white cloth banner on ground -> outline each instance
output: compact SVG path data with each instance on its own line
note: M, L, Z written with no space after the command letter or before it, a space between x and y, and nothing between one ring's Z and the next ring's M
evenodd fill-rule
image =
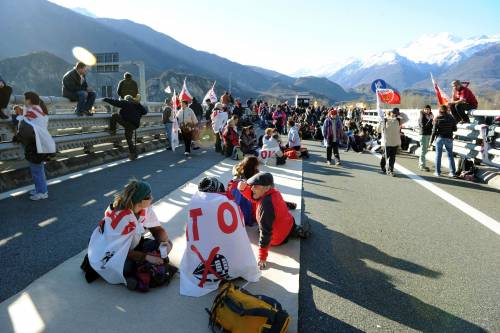
M258 159L261 164L268 165L276 165L276 162L277 152L281 152L281 150L278 146L276 149L262 149L258 150Z
M227 280L241 277L250 282L257 282L260 277L260 271L246 231L242 214L238 206L224 195L215 193L196 192L191 199L189 206L188 221L186 227L187 246L180 264L180 295L199 297L217 289L222 278Z
M88 256L90 264L95 271L105 280L109 283L114 284L126 283L123 273L124 264L130 249L136 247L145 231L144 227L150 228L160 225L157 217L152 208L148 208L141 211L138 220L131 210L111 210L109 206L104 217L94 231L91 237L88 248Z

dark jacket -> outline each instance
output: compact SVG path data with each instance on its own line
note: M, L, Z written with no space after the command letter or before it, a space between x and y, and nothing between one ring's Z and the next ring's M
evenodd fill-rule
M138 87L137 83L133 79L129 79L125 78L119 82L117 90L117 94L123 99L126 95L130 95L135 98L138 93Z
M421 111L420 113L419 122L419 126L421 130L421 134L424 135L430 135L432 134L433 124L433 118L429 119L427 118L425 113Z
M243 132L240 137L240 138L239 142L241 151L245 154L253 153L256 149L256 145L257 141L255 135L247 135Z
M448 113L444 114L440 114L435 120L432 132L431 142L433 142L434 138L438 136L444 138L453 139L453 134L457 129L456 123L453 117Z
M193 111L198 119L201 119L203 115L203 110L202 105L195 99L197 98L193 98L192 102L189 106Z
M244 108L240 105L236 105L233 109L232 113L233 115L237 115L239 117L237 118L242 118L242 117L244 113Z
M127 100L117 100L108 98L104 98L103 101L112 105L120 108L120 116L126 121L132 124L137 128L140 126L140 120L143 115L147 114L147 110L139 103L126 101Z
M79 91L87 91L88 85L85 76L83 76L84 80L81 83L81 75L77 72L76 68L69 71L63 76L62 83L62 93L64 97L68 98L72 101L77 101L78 97L76 94Z

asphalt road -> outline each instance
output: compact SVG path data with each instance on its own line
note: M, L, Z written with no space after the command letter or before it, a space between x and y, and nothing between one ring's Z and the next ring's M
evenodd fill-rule
M165 151L128 163L122 164L60 183L49 187L49 199L36 202L29 201L27 194L19 197L0 200L0 301L20 291L37 278L87 247L89 238L98 221L102 218L104 211L113 199L113 194L121 189L131 178L144 179L153 185L153 196L159 199L222 160L222 155L213 153L213 148L203 154L201 150L193 152L190 158L185 160L182 147L174 153Z
M299 305L299 332L402 332L416 331L429 332L500 332L500 236L496 234L434 194L403 175L393 178L379 173L379 159L370 154L341 153L342 167L326 166L325 153L318 143L309 142L312 158L303 164L303 197L306 215L310 220L314 234L311 239L301 242L301 267ZM397 162L495 219L500 220L500 192L483 185L444 177L436 178L430 173L418 173L416 157L398 154Z

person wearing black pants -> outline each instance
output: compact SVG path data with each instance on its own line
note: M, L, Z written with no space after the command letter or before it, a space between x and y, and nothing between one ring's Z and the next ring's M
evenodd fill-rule
M393 174L394 170L394 165L395 163L398 146L388 146L387 148L386 146L387 152L387 156L389 164L389 174ZM386 163L385 154L383 154L382 157L380 164L382 171L382 172L386 173Z
M331 140L329 140L327 147L327 160L331 165L332 155L332 150L336 161L336 164L340 164L339 146L338 142L335 142Z
M192 134L192 130L188 127L186 126L181 128L181 132L183 140L185 147L185 155L187 155L191 153Z
M470 89L466 86L469 84L464 84L459 80L452 81L453 95L452 101L448 102L452 115L456 122L465 123L470 123L470 120L466 112L473 109L477 109L478 105L477 99Z
M385 148L385 154L382 155L382 159L380 164L382 172L394 177L394 167L396 156L397 151L399 146L401 146L400 126L400 122L398 117L400 113L398 108L394 108L393 110L389 112L387 118L380 122L379 127L379 133L382 133L382 144ZM389 166L386 170L386 158L386 154L389 161Z
M10 98L12 92L12 88L6 84L6 83L2 78L0 75L0 119L8 119L8 115L6 115L3 111L3 109L7 108L8 104L9 104Z
M198 123L198 120L193 110L188 107L188 103L185 99L181 103L182 108L178 111L177 117L181 131L181 132L185 147L185 155L188 156L191 151L191 147L193 132L195 128Z
M133 133L137 127L133 124L123 119L122 115L115 113L111 116L110 123L110 131L112 135L116 135L116 129L118 124L122 125L125 131L125 137L129 150L129 158L132 160L137 158L137 154L135 144L133 138Z

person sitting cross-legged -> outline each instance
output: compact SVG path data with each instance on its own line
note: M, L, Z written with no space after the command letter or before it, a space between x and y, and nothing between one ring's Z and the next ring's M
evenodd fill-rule
M246 181L239 182L238 189L244 197L256 204L257 208L257 212L256 216L260 234L259 243L259 260L258 264L260 269L264 269L266 267L269 248L272 246L278 246L284 244L292 237L307 238L310 233L307 228L296 225L294 218L289 212L287 204L279 191L274 186L274 180L272 174L269 173L259 172Z

